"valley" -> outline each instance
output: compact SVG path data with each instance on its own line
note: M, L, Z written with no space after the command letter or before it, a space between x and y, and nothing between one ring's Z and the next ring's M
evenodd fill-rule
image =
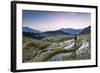
M23 59L22 59L24 63L33 62L41 62L58 61L62 61L79 60L84 60L91 59L91 36L90 27L87 27L87 28L80 30L75 31L77 32L70 31L66 30L66 31L65 33L63 28L63 31L59 30L53 31L42 32L42 33L39 31L37 31L35 30L34 34L33 31L29 32L29 29L28 32L24 31L23 34L23 54L22 52ZM75 34L72 33L76 32L75 33Z

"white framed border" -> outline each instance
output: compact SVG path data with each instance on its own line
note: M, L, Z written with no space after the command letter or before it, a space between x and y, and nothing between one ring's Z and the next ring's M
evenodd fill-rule
M96 42L93 41L96 41L96 36L93 35L96 35L96 10L95 8L77 7L73 7L69 6L71 7L63 6L57 6L47 5L49 6L45 5L47 6L43 5L38 5L34 4L36 5L32 4L34 5L28 4L30 5L26 4L17 4L16 7L17 7L16 10L17 11L16 14L16 24L17 28L16 26L17 31L16 31L17 33L16 34L17 38L15 39L17 39L16 44L16 53L17 51L16 56L16 68L17 70L32 69L48 68L64 67L70 67L81 66L96 65L96 59L95 61L96 57ZM59 11L70 12L68 11L73 12L78 12L91 13L91 45L92 43L91 52L91 60L84 60L72 61L68 61L52 62L46 62L34 63L36 62L32 63L22 63L22 12L23 8L25 10L36 10L51 11Z

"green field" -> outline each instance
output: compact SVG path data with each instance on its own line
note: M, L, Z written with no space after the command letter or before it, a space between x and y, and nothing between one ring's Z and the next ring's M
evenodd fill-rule
M22 52L23 56L23 62L38 62L51 61L49 60L56 61L62 61L77 60L81 60L90 59L91 57L91 49L90 45L91 47L90 41L91 43L90 39L90 37L91 39L90 34L86 34L82 35L78 35L77 37L77 41L74 40L74 36L73 35L71 36L65 35L53 36L47 37L43 39L37 39L29 37L27 37L23 36L23 54ZM66 55L59 57L61 59L59 60L56 55L57 55L61 54L59 55L64 54ZM67 55L67 53L70 53L70 55ZM76 41L76 45L75 47L75 43ZM55 59L52 58L54 57Z

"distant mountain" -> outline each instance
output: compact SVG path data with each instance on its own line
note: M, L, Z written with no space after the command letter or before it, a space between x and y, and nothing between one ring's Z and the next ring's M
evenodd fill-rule
M83 31L80 32L80 34L87 34L91 32L91 26L89 26L85 28L84 27Z
M27 32L34 33L42 33L40 31L27 27L23 27L23 32Z
M91 26L90 26L88 27L87 27L83 29L79 29L67 28L63 28L58 30L50 31L42 32L28 27L23 27L23 36L30 37L38 39L40 39L51 36L60 35L68 35L81 34L79 35L83 34L87 34L90 33L91 29Z
M80 33L83 29L79 29L67 28L61 28L63 29L59 29L65 33L76 34Z

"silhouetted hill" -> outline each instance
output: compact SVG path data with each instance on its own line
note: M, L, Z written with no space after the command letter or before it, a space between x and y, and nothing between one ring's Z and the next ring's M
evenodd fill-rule
M43 34L42 36L41 33L37 33L27 32L23 32L23 36L28 37L35 38L36 39L40 39L44 38Z
M89 26L85 28L84 27L83 31L82 31L78 34L89 34L91 31L91 26Z
M60 30L55 30L57 31L48 31L43 33L47 34L51 34L54 35L52 34L57 35L70 35L70 33L66 33Z

